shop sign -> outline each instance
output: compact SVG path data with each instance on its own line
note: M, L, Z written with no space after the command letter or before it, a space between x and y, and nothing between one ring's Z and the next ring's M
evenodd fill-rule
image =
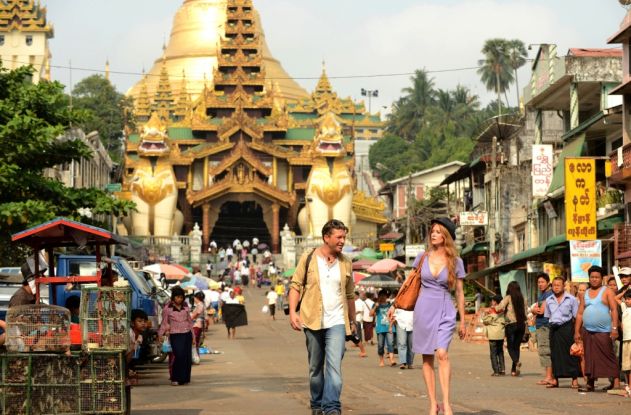
M550 279L551 280L557 277L562 277L563 272L563 268L560 266L556 264L552 263L544 263L543 266L543 272L544 272L549 275Z
M595 166L595 160L588 158L565 158L565 202L566 224L566 240L595 240L597 236L596 211Z
M379 244L379 250L382 252L389 252L394 251L395 247L394 243L383 243Z
M532 187L533 197L545 197L548 192L552 178L553 172L553 146L548 144L543 145L532 145Z
M569 241L570 247L571 282L588 282L589 278L588 271L590 267L595 265L602 266L602 245L600 240L584 241Z
M405 246L405 257L408 258L416 258L421 252L425 250L425 245L421 244L410 244Z
M488 225L488 213L484 211L479 212L460 212L460 220L459 222L461 226L484 226Z

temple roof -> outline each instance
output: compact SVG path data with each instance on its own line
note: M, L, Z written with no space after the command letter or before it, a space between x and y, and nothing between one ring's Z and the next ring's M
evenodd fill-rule
M40 6L39 1L36 4L34 0L0 0L0 32L9 32L15 30L26 32L45 32L48 38L53 38L53 29L52 25L48 24L46 18L46 8Z

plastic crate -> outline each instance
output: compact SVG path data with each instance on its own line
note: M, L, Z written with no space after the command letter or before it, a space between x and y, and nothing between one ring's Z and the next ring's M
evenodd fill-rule
M83 362L80 369L80 408L81 414L92 414L96 415L113 414L124 414L127 405L125 391L125 377L124 352L94 352L87 355L87 361Z
M130 339L129 333L130 329L131 299L131 290L127 288L89 287L82 287L80 313L82 337L82 346L84 350L128 350Z
M66 308L52 305L39 304L12 307L7 312L6 322L7 326L7 334L6 347L9 352L66 352L70 346L70 312Z

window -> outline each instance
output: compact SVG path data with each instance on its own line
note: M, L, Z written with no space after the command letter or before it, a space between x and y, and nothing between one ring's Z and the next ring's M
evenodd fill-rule
M33 43L33 39L32 35L27 35L25 41L27 46L31 46Z

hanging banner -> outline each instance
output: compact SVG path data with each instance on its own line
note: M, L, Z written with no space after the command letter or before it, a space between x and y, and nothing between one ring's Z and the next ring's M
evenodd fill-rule
M595 160L587 158L565 158L565 164L564 168L565 178L565 202L566 224L566 240L595 240L597 236L596 211Z
M485 210L480 212L460 212L459 218L459 224L462 226L484 226L488 225L488 214Z
M602 266L602 245L600 240L586 241L569 241L570 247L571 282L588 282L589 280L588 270L592 265Z
M560 266L556 264L552 263L544 263L543 266L543 272L544 272L549 275L551 282L554 278L558 277L562 277L563 275L563 268Z
M539 144L532 145L532 185L533 197L546 197L552 179L553 171L553 146L548 144L543 145Z

